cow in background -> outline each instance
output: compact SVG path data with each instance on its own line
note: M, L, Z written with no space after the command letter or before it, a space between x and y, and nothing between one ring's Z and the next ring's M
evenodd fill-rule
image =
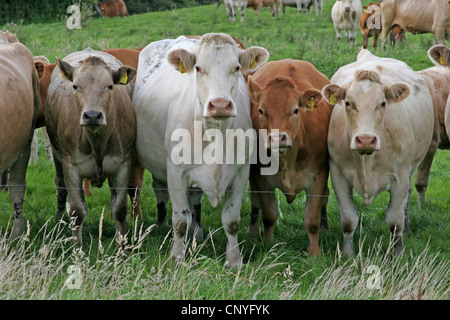
M316 16L322 15L322 8L323 0L281 0L281 2L283 14L285 14L285 10L286 6L292 7L296 7L299 14L303 12L304 15L308 10L308 14L312 13L311 12L311 9L314 5L314 7L316 11Z
M360 0L337 0L332 8L331 15L334 26L336 33L337 39L340 41L342 37L341 32L343 30L348 43L355 43L356 33L362 12L362 6Z
M121 18L125 16L129 17L129 16L125 2L122 0L109 0L96 4L94 4L94 7L98 14L102 15L104 17L115 17L120 16Z
M437 149L450 149L450 112L449 108L450 100L449 96L450 90L450 70L449 66L450 54L446 46L440 45L429 49L428 54L431 60L436 66L423 70L417 72L417 74L424 78L426 81L432 97L434 107L435 123L433 138L429 151L418 168L414 178L415 186L418 193L418 205L425 205L425 195L428 184L429 175L433 160Z
M403 233L409 229L409 203L412 190L411 177L426 155L433 137L434 120L433 103L426 81L403 62L393 59L376 57L363 48L358 55L357 61L340 68L331 79L331 84L324 87L321 93L327 101L335 105L331 116L328 137L328 148L330 156L330 164L331 182L337 198L343 234L343 253L347 256L353 256L353 235L358 223L358 214L353 198L353 189L361 196L364 205L369 205L378 194L385 191L390 192L390 201L386 213L385 220L393 236L395 254L401 255L404 251L403 240Z
M13 35L8 32L0 31L0 90L1 94L0 105L0 173L10 169L8 187L10 198L13 203L13 225L10 238L16 238L22 234L24 226L23 213L23 204L26 186L26 174L30 153L30 149L37 116L39 109L39 81L31 52Z
M446 40L450 40L450 6L447 0L431 0L427 1L419 0L383 0L380 5L382 20L382 27L381 38L382 48L386 49L387 35L393 26L397 25L402 29L413 34L430 33L434 33L437 44L445 44Z
M83 178L87 178L95 186L100 187L107 178L109 179L111 195L111 215L116 221L116 240L123 248L126 235L127 195L132 163L132 152L136 134L135 118L131 102L133 79L136 73L135 69L123 65L118 59L107 53L87 49L83 51L72 53L62 60L57 59L56 66L52 74L45 112L45 122L51 142L56 172L55 181L57 188L57 199L58 211L61 215L66 209L65 201L68 195L70 204L70 214L74 222L73 235L76 243L82 247L82 226L87 214L87 209L82 188Z
M250 8L255 10L256 16L258 18L260 11L262 7L270 7L272 14L273 19L276 15L277 19L279 16L279 11L281 4L281 0L248 0L247 3L247 8Z
M242 23L244 20L244 16L245 10L247 6L247 0L220 0L225 3L226 9L229 16L229 20L233 22L237 21L236 20L236 8L240 10L241 19L240 20ZM220 1L218 5L219 7L220 3Z
M259 210L261 210L264 227L264 238L269 243L273 238L273 229L277 221L278 211L275 191L276 187L285 194L288 203L292 203L297 194L302 190L306 190L306 203L304 211L305 228L310 241L309 253L314 256L320 255L319 240L319 231L321 224L326 226L326 207L329 191L327 185L329 168L328 163L327 141L328 127L332 106L322 99L321 90L330 81L309 62L294 60L281 60L268 63L247 79L252 107L252 123L256 131L267 130L267 137L264 145L258 145L258 148L266 148L279 155L278 169L275 174L265 175L261 173L262 162L251 165L250 181L251 219L248 233L259 237Z

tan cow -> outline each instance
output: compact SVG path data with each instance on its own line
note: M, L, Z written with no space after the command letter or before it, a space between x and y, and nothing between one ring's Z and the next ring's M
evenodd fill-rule
M331 12L331 16L336 34L337 39L340 41L342 37L341 32L343 30L348 43L354 44L359 21L362 14L362 6L360 0L336 0L332 8Z
M35 69L31 52L22 44L18 40L15 35L0 31L0 90L1 94L0 105L0 173L10 168L10 175L8 185L10 198L13 203L13 225L11 233L12 239L22 235L24 225L23 216L23 203L26 185L26 174L30 153L30 148L37 114L39 107L39 86L37 73Z
M111 202L111 213L116 222L117 229L116 238L123 246L126 233L127 194L131 168L132 151L136 135L136 123L131 101L132 81L136 73L135 69L124 65L117 59L106 53L87 49L83 51L72 53L62 60L57 59L57 66L54 70L49 88L45 116L47 130L51 140L56 172L55 180L57 187L58 213L65 211L65 201L68 194L70 205L70 213L74 221L73 234L78 245L82 245L82 225L88 212L81 187L83 178L88 178L94 186L100 187L106 179L110 178Z
M411 176L427 153L432 140L434 124L433 103L426 81L403 62L393 59L376 57L364 48L358 55L357 61L340 68L331 79L332 84L325 86L322 92L324 98L335 105L331 116L328 137L328 148L330 156L330 166L331 180L338 202L344 239L343 250L344 255L349 256L353 255L353 235L358 223L358 214L353 199L353 189L361 196L364 205L369 205L378 194L385 191L390 192L390 201L386 213L385 220L393 236L395 254L403 254L403 232L409 228L409 202L412 188L411 183Z
M309 248L310 254L314 256L320 255L318 238L321 221L321 209L326 219L326 207L328 192L327 183L329 170L328 165L327 139L329 118L333 107L324 100L320 92L325 85L329 84L327 77L321 73L309 62L294 60L282 60L268 63L253 75L248 78L249 93L252 105L252 119L253 127L258 131L262 129L267 130L267 136L266 147L279 154L279 165L277 173L272 175L261 175L261 162L251 166L250 178L252 211L249 230L250 234L259 236L259 210L261 210L264 227L264 236L266 241L271 241L273 237L273 230L278 214L277 202L275 198L275 188L280 189L285 195L288 203L292 203L297 194L304 189L307 197L304 212L305 227L310 241Z
M128 192L131 203L130 214L131 218L137 217L141 220L143 217L140 202L140 197L145 169L137 160L134 150L132 160L133 161L132 170ZM45 60L39 59L36 56L35 61L35 66L39 75L40 97L40 109L36 123L37 128L41 127L44 135L45 127L45 107L47 99L48 89L50 82L52 73L56 65L55 63L51 64L45 63ZM140 50L121 48L119 49L109 49L102 51L112 55L122 62L123 65L131 66L132 68L137 69ZM91 196L90 184L88 179L84 179L83 184L83 188L86 196ZM51 149L47 151L51 153Z
M441 44L445 44L445 39L450 40L450 6L447 0L430 0L426 1L420 0L383 0L380 5L382 20L381 42L384 50L386 47L387 35L393 26L397 25L404 30L413 34L430 33L434 33L437 43Z
M121 18L125 16L129 17L129 16L125 2L122 0L109 0L96 4L94 4L94 7L98 13L104 17L115 17L120 16Z
M256 17L260 16L259 15L259 13L262 7L270 7L272 13L272 17L279 17L279 11L281 3L281 0L248 0L247 3L247 8L255 9Z
M429 49L429 55L432 61L438 63L442 61L442 65L433 67L423 70L417 72L417 74L423 77L426 81L432 97L434 107L435 123L433 139L428 153L420 165L414 178L415 186L418 193L418 204L421 205L425 204L425 193L427 188L430 171L435 153L439 149L450 149L449 130L448 115L445 123L445 118L449 113L447 105L449 100L450 86L450 68L445 67L446 62L445 53L445 49L443 56L439 51L439 47ZM433 54L438 56L437 61L432 58ZM446 47L441 45L440 48L444 47L448 50Z
M442 45L438 45L431 48L428 52L429 57L434 64L448 68L450 68L450 49L446 46ZM447 136L450 140L450 97L449 97L446 104L444 120Z

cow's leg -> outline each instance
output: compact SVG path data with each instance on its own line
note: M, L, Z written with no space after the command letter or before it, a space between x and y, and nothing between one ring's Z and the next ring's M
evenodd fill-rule
M232 6L228 4L226 4L226 6L227 12L229 16L229 20L233 22L234 20L233 21L234 16L234 12L232 11L234 11Z
M83 187L84 195L89 197L92 196L92 192L90 186L90 181L87 179L83 179Z
M368 45L368 36L363 32L361 32L361 33L363 40L363 48L366 49L367 49Z
M13 226L11 234L11 238L14 239L22 235L24 226L23 213L23 202L25 193L26 185L26 173L29 160L30 156L31 140L32 136L26 146L20 153L17 160L10 169L10 174L8 184L9 195L11 200L13 203Z
M328 218L327 215L327 207L329 195L329 189L327 183L326 186L324 194L321 198L321 209L320 222L320 226L321 230L325 232L329 232Z
M337 41L341 41L342 36L340 30L340 28L336 25L334 25L335 30L337 39L339 40Z
M82 235L82 226L87 214L87 210L85 201L84 194L82 187L82 179L79 175L75 167L67 161L63 161L62 165L63 173L63 184L65 181L65 184L70 205L69 214L71 219L74 241L74 243L83 248ZM60 208L59 198L60 194L58 192L58 211Z
M276 199L275 194L275 189L268 187L266 183L261 179L255 179L255 191L258 193L262 219L264 227L263 237L266 242L269 243L273 240L273 230L278 218L278 208ZM257 223L259 224L259 220Z
M41 130L41 134L43 139L45 148L47 153L47 157L49 160L53 160L53 154L52 152L50 140L46 129L45 127L41 127L40 130Z
M203 241L204 237L201 225L201 203L203 195L203 191L198 188L191 188L188 192L188 198L192 214L192 222L191 226L189 230L189 238L194 236L198 242Z
M244 15L246 7L245 5L241 7L240 12L241 16L241 20L239 21L244 22Z
M309 251L310 255L315 256L320 256L319 237L319 233L321 222L321 210L323 201L323 197L325 197L328 189L327 186L327 178L328 176L326 172L325 172L318 176L315 180L311 187L306 190L307 197L304 212L304 220L305 228L307 232L309 239Z
M130 213L132 219L137 218L141 220L143 219L140 201L142 187L143 185L143 180L145 169L141 163L138 160L134 151L133 150L132 159L132 166L129 185L128 188L128 193L130 200L131 204Z
M172 225L174 233L173 243L171 253L171 257L178 261L184 261L185 257L185 240L192 221L192 215L190 211L190 207L187 195L188 185L187 181L183 177L182 169L168 161L167 172L168 183L167 184L172 205Z
M7 191L8 189L7 185L8 181L9 169L7 169L2 172L1 171L0 186L0 192L3 191Z
M62 164L56 157L54 157L55 173L55 178L54 178L57 194L57 215L58 217L62 217L65 211L66 207L67 195L68 195L66 185L64 180L64 176Z
M131 159L125 164L121 165L119 169L116 174L111 177L110 181L111 203L111 211L113 219L116 221L116 240L119 245L123 248L126 243L127 221L126 217L127 215L127 188L129 184L131 169Z
M248 191L250 202L251 209L250 214L250 223L248 229L248 234L253 237L258 238L260 237L260 212L261 208L260 199L259 200L260 195L252 178L250 178Z
M389 33L391 29L391 22L393 18L393 14L395 14L395 10L394 12L386 12L386 14L383 10L383 15L381 33L381 37L380 35L382 49L385 50L386 48L386 44Z
M438 148L439 140L439 135L438 130L434 130L433 137L427 153L420 164L414 177L415 187L418 193L417 197L417 201L419 206L423 206L425 203L425 195L428 184L429 177L432 164L435 154ZM435 121L439 121L436 118Z
M229 187L230 191L226 192L222 212L222 223L227 239L226 265L232 268L240 266L242 263L241 253L239 249L238 238L238 234L240 218L240 212L242 201L249 176L250 166L246 165L241 168L232 181Z
M409 179L407 173L402 180L400 177L398 181L393 182L390 192L390 201L388 209L386 213L385 220L387 224L393 235L394 247L394 252L396 255L400 255L404 252L403 239L403 233L405 225L405 220L410 218L406 216L407 210L410 193L410 184Z
M340 222L343 233L343 252L344 256L349 257L354 255L353 244L353 235L358 223L358 214L353 201L352 188L348 183L344 175L339 171L341 170L330 161L330 170L332 185L336 195L340 213Z
M376 49L377 47L378 38L379 36L379 31L378 33L375 29L374 31L373 36L374 37L373 42L373 48Z
M36 164L38 163L38 152L39 152L38 148L39 140L38 129L35 129L33 133L33 137L32 139L30 156L29 160L29 164L33 163Z
M169 194L168 190L167 183L154 179L152 185L154 191L156 196L157 202L157 221L158 225L160 225L165 221L167 214L167 205L169 198Z

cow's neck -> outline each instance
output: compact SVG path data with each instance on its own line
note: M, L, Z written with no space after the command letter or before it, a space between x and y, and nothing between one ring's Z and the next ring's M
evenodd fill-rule
M105 154L108 144L108 142L112 134L111 126L104 126L97 129L98 130L93 130L83 127L82 128L82 140L83 142L81 148L86 154L91 154L96 160L99 166L100 165Z

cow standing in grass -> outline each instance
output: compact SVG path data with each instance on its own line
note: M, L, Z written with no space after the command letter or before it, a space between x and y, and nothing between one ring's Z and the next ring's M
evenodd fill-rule
M62 60L57 59L57 65L52 74L45 113L46 126L51 141L56 171L55 181L57 188L58 213L63 213L66 208L65 203L67 195L69 196L70 214L74 221L73 234L78 245L82 245L82 225L86 217L87 211L82 185L83 178L87 178L95 186L100 187L108 177L110 183L112 216L116 221L117 229L116 238L123 246L126 232L127 192L131 169L131 155L136 133L135 118L131 104L132 82L136 72L132 67L124 66L119 60L106 53L88 49L73 53Z
M136 148L139 160L152 174L158 204L158 212L165 208L170 195L172 206L172 223L174 238L171 256L177 260L185 260L185 241L190 229L201 233L200 215L197 211L203 192L214 207L220 206L224 193L222 216L222 222L227 239L226 263L232 267L240 265L242 261L237 238L242 200L248 180L250 166L248 157L251 150L245 149L243 162L208 161L203 157L206 147L211 145L202 139L209 138L209 133L214 132L228 138L227 133L229 129L251 130L250 107L247 87L243 74L247 73L251 68L255 69L268 59L268 51L259 47L251 47L243 51L230 36L225 34L205 34L199 40L183 37L153 42L141 51L133 100L137 123ZM188 150L176 151L181 142L186 142ZM193 159L197 151L191 149L192 145L200 150L200 159ZM222 142L224 149L228 140ZM226 156L225 148L222 155ZM216 150L220 154L222 149Z
M362 15L362 6L360 0L336 0L336 1L332 8L331 15L334 26L336 33L337 39L340 41L342 37L341 32L343 30L348 43L355 43L356 34L361 15Z
M30 154L30 150L36 118L39 110L39 82L31 52L22 44L18 40L15 35L0 31L0 90L1 94L0 107L0 173L10 169L10 175L8 185L9 194L13 205L13 225L11 233L13 239L23 234L23 204L26 186L26 173Z
M292 203L299 192L305 190L307 198L304 213L305 228L310 240L309 251L311 255L316 256L320 255L319 240L319 233L322 211L325 224L328 189L327 185L329 168L328 163L327 141L328 127L332 106L322 99L321 89L330 82L326 76L321 73L309 62L294 60L282 60L268 63L247 79L252 105L252 120L254 128L259 132L261 128L268 131L265 146L258 145L259 148L266 148L277 154L279 158L279 164L277 172L273 174L261 174L262 163L252 164L250 179L251 192L250 196L252 207L249 233L259 237L259 210L261 210L264 227L264 239L269 242L273 239L273 229L277 220L278 212L277 202L275 198L276 187L285 194L288 203Z
M94 4L94 7L97 12L98 13L104 17L115 17L120 16L121 18L125 16L129 16L125 2L122 0L109 0L96 4Z
M428 152L433 134L434 121L433 102L425 80L404 63L394 59L376 57L364 48L358 55L357 61L340 68L331 79L331 84L324 87L322 93L325 99L335 105L331 116L328 137L328 148L330 156L330 164L331 180L338 202L344 239L343 251L346 256L353 255L353 235L358 223L358 215L353 199L353 188L361 195L364 205L369 205L378 194L384 191L390 191L390 200L385 219L388 226L393 235L395 254L403 253L403 232L409 228L409 202L412 189L411 176Z

